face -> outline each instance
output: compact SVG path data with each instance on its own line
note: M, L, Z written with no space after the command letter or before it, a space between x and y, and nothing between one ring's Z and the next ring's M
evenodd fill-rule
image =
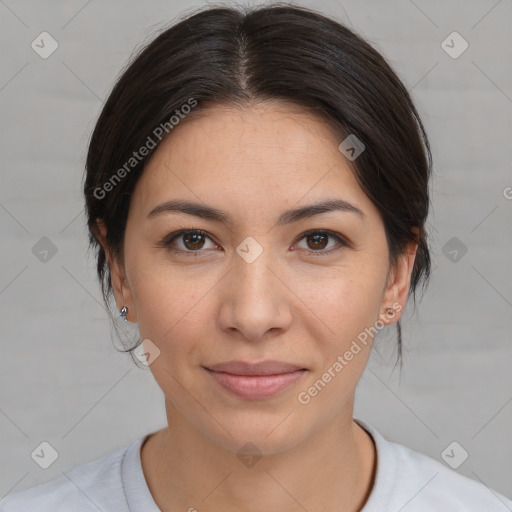
M264 453L276 453L300 443L334 421L351 422L354 392L368 359L374 334L384 326L396 322L406 299L415 251L415 246L390 270L384 225L378 211L358 185L349 162L337 148L341 141L320 119L291 105L261 104L240 109L219 106L176 127L151 158L132 195L125 237L125 268L109 259L118 307L129 307L128 321L137 322L142 339L151 341L161 352L149 367L165 395L168 415L196 429L216 443L235 452L249 440ZM222 213L222 219L160 207L168 201L189 201ZM292 366L222 366L214 373L214 366L233 361L251 363L278 361ZM328 201L339 201L340 208L309 210L305 207ZM384 313L386 307L396 308L392 318ZM284 213L302 209L301 214Z

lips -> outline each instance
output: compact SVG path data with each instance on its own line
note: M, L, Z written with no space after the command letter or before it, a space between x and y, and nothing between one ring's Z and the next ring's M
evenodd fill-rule
M230 393L244 399L264 399L272 396L294 384L308 370L300 366L280 361L266 361L258 363L252 363L241 361L229 361L205 367L208 372L220 386Z
M252 363L240 361L230 361L209 366L208 369L218 372L222 372L237 375L273 375L293 372L299 370L305 370L303 367L280 361L270 360L257 363Z

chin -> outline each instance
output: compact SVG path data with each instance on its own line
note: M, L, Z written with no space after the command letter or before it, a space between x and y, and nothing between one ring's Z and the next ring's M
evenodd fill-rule
M282 452L290 449L307 438L308 427L302 421L300 430L297 424L297 418L292 419L293 415L288 415L292 407L286 407L272 413L261 410L243 411L237 410L235 414L225 413L219 413L220 422L225 429L221 427L215 422L202 426L203 433L217 444L228 450L238 454L243 446L249 445L248 450L253 444L261 455L268 455Z

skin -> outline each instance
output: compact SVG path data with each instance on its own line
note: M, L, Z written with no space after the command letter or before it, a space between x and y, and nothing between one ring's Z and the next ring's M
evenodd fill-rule
M386 326L398 321L405 306L417 245L411 244L394 269L389 266L387 242L381 216L354 178L350 163L337 148L341 141L322 120L295 105L274 103L253 103L244 107L215 106L205 115L188 118L174 129L152 156L132 195L126 231L124 267L112 258L104 242L105 228L100 222L97 231L107 253L117 305L129 307L128 320L138 323L142 339L150 339L161 351L149 368L164 393L168 426L150 435L141 450L142 469L153 497L161 510L240 511L279 510L283 511L360 510L372 489L376 456L372 438L353 419L354 392L370 355L372 338L306 406L298 401L298 394L312 386L363 331L381 319ZM275 359L297 364L309 370L291 387L265 400L245 400L227 393L202 367L234 359L252 361ZM165 213L148 220L148 213L160 203L178 197L220 208L233 217L230 226L180 213ZM284 226L276 226L277 217L284 211L328 198L345 199L363 211L364 219L353 213L337 211L322 214ZM188 242L179 236L172 247L198 255L174 254L158 242L178 229L202 229L211 237ZM264 250L251 264L238 255L236 248L250 235ZM249 441L264 455L251 468L243 464L236 453ZM316 239L302 236L309 229L330 230L347 238L351 246L339 246L335 238ZM385 307L399 306L392 319L384 315ZM315 256L320 250L331 251L323 256Z

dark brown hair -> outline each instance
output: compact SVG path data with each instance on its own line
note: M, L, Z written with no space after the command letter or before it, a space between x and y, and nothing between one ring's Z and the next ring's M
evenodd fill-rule
M176 121L187 122L185 105L196 104L190 116L208 112L208 107L215 104L244 105L251 101L287 101L304 107L320 116L338 133L340 142L353 133L366 147L352 164L357 182L380 212L384 223L391 265L394 266L409 241L418 241L418 246L409 292L413 297L420 281L427 282L430 274L430 257L425 226L429 208L429 182L432 160L429 143L422 123L408 91L381 54L360 36L339 22L312 10L285 4L249 8L218 6L203 8L166 29L134 55L117 81L103 108L92 134L87 155L84 189L90 246L97 251L97 271L106 305L113 291L111 278L105 253L99 242L96 223L99 218L107 228L106 242L114 257L123 262L123 241L132 192L149 159L164 137L157 137L155 133L172 133ZM402 352L401 325L397 322L398 360ZM144 156L132 154L142 147L150 148ZM418 236L411 231L414 226L420 230Z

